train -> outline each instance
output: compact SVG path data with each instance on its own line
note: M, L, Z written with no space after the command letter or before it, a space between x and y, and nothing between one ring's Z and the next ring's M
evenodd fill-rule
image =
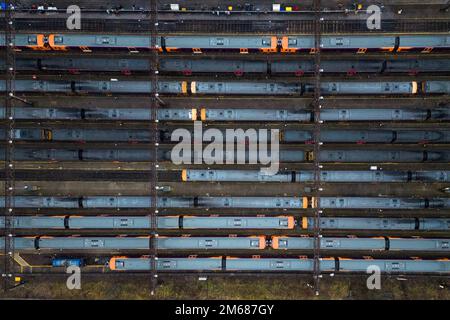
M288 36L266 35L160 35L153 37L149 34L100 34L78 33L51 33L47 34L37 33L16 33L13 45L17 50L26 49L47 51L51 50L64 51L71 49L78 49L87 53L94 50L115 49L127 50L131 53L136 53L142 50L158 50L163 52L189 51L197 54L207 51L232 51L244 54L251 52L276 53L276 52L289 53L305 51L312 53L316 51L314 35L297 35ZM432 34L412 35L368 34L322 35L320 41L320 47L322 51L351 51L362 54L368 51L401 52L412 50L428 53L434 50L441 50L450 48L450 38L447 33L436 33ZM5 46L5 35L1 34L0 39L0 46Z
M300 237L274 236L268 237L262 236L247 236L237 237L233 236L223 237L168 237L162 236L152 237L148 236L132 237L125 237L121 236L115 237L50 237L46 236L14 237L13 244L16 251L55 250L149 250L154 246L159 250L265 250L269 249L278 250L314 250L314 237ZM443 253L450 251L450 239L440 238L424 239L420 238L398 238L384 237L366 238L344 237L320 237L320 249L327 251L341 250L356 251L413 251ZM5 239L0 237L0 249L5 247Z
M286 171L280 172L274 175L266 175L257 170L215 170L193 169L183 169L181 173L181 179L185 182L284 182L288 183L303 182L310 182L314 180L314 171ZM320 180L323 182L372 182L376 183L381 182L446 182L450 181L450 171L388 171L376 170L364 171L360 170L356 171L334 170L320 170Z
M13 156L16 161L119 161L124 162L147 161L153 161L154 151L149 148L130 149L124 148L105 149L85 148L67 148L61 149L51 148L24 148L16 147ZM279 155L279 160L283 162L298 162L305 161L305 152L300 152L293 150L280 150ZM157 151L157 157L159 161L171 161L171 151L166 148L163 150L162 148ZM239 159L238 153L228 151L223 154L223 163L229 159L234 159L234 162ZM246 151L244 157L245 163L249 163L249 161L254 156L259 159L258 153ZM438 161L443 157L447 157L447 155L443 155L439 153L433 153L433 158L430 157L430 161ZM206 161L216 161L210 158L205 155L203 159ZM0 155L5 153L5 148L0 148ZM193 155L191 155L191 163L193 163ZM450 151L448 155L450 158Z
M277 216L223 216L198 216L182 215L172 216L158 216L156 222L157 228L162 230L171 229L185 230L200 229L219 229L242 230L254 229L263 230L269 229L274 230L291 230L297 227L303 230L312 230L314 225L314 217L302 217L297 220L294 216L287 215ZM151 223L149 217L145 216L82 216L67 215L63 216L13 216L11 222L13 227L20 230L35 229L59 229L72 230L95 229L151 229ZM450 231L450 219L442 218L387 218L335 217L321 217L320 222L321 229L328 230L378 230L431 231ZM5 218L0 216L0 228L5 228Z
M176 216L158 216L156 221L158 229L177 229L181 230L196 229L272 229L289 230L295 228L295 220L293 216L260 216L256 217L246 216L199 216L180 215ZM64 229L68 230L91 229L151 229L151 221L149 217L145 216L96 216L92 217L82 216L14 216L12 224L15 229ZM5 227L5 218L0 216L0 228Z
M229 271L233 272L237 271L284 272L307 272L309 273L314 271L314 259L302 258L240 258L236 257L218 256L220 257L200 258L196 257L184 258L158 258L156 261L156 271ZM356 272L365 273L375 266L383 273L403 274L426 273L448 274L450 271L450 260L446 259L427 260L411 259L410 260L404 259L400 260L392 259L353 259L338 257L333 258L321 258L319 261L319 270L326 273L349 272ZM149 271L152 269L151 258L147 257L133 258L121 256L116 256L111 258L108 265L111 271Z
M90 148L44 148L16 147L13 154L14 160L19 161L100 161L141 162L152 161L154 156L153 150L141 148L106 148L102 149ZM405 150L391 151L393 150L376 150L337 149L333 150L321 150L319 154L319 161L329 163L382 163L387 162L392 163L425 162L448 162L450 159L450 151L442 150L431 151ZM285 148L279 151L279 161L282 163L302 162L309 163L314 161L315 155L313 151L302 151L287 149ZM204 154L202 159L206 162L220 164L229 163L232 158L235 164L239 158L236 152L228 151L224 151L222 161ZM260 156L258 151L250 150L245 150L243 157L244 163L248 164L252 159L259 163ZM171 161L171 151L166 148L160 148L157 152L156 157L160 162ZM0 155L5 153L5 148L0 148ZM191 154L190 164L194 162Z
M270 81L174 81L162 80L157 83L156 90L158 94L177 95L268 95L297 96L310 96L314 91L314 83L309 83ZM48 93L87 94L149 94L154 91L151 81L133 81L129 80L115 81L118 79L105 81L81 80L64 81L60 80L53 81L43 80L15 80L15 92ZM362 94L385 95L446 94L450 93L450 81L436 80L423 81L340 81L336 82L322 81L320 87L322 95L358 95ZM0 80L0 91L5 91L5 80Z
M320 197L320 200L314 197L190 197L159 197L156 203L152 203L151 197L143 196L86 196L75 197L31 196L14 196L14 208L108 208L148 208L154 205L160 208L246 208L269 209L305 209L309 208L338 209L440 209L450 208L450 198L409 198L387 197ZM0 205L5 207L5 197L0 197Z
M47 127L41 128L19 128L15 127L13 135L15 140L24 141L100 141L123 142L148 142L153 141L153 131L142 129L107 129L75 128L71 129L65 128L51 128ZM337 129L322 129L320 136L320 141L328 143L356 143L360 144L367 143L446 143L450 142L450 131L446 130L417 130L413 129L399 130L359 130ZM313 132L309 130L280 129L279 134L279 143L304 143L308 144L313 142ZM172 143L172 131L168 129L161 129L156 132L158 142L167 143ZM0 139L6 139L6 130L0 129ZM218 129L225 136L225 129ZM263 137L273 141L265 134ZM260 134L255 138L260 140Z
M310 110L288 110L281 107L276 109L214 109L200 108L178 109L157 109L157 120L162 121L234 121L238 122L247 121L257 121L314 122L314 113ZM14 107L12 110L14 118L18 120L29 120L33 119L48 120L122 120L145 121L152 120L151 110L147 108L109 108L105 109L93 108L54 108L32 107ZM372 109L368 108L362 109L321 109L320 120L330 122L353 121L450 121L450 106L433 109ZM0 106L0 119L5 117L5 108Z
M310 75L314 73L314 64L311 58L297 61L285 60L278 60L272 61L260 60L212 59L181 59L165 57L161 57L158 67L159 74L168 74L189 76L194 74L233 74L238 77L247 74L278 75L292 75L297 76ZM134 73L149 73L151 68L148 59L131 58L121 59L109 59L78 57L62 58L58 57L44 58L16 58L16 70L21 71L39 72L64 71L73 74L77 74L81 72L119 72L125 75L130 75ZM323 74L347 73L349 75L355 75L359 73L393 74L402 73L413 75L421 73L445 73L450 71L450 59L444 59L378 59L374 58L369 60L321 60L321 67ZM0 59L0 69L4 69L4 60Z

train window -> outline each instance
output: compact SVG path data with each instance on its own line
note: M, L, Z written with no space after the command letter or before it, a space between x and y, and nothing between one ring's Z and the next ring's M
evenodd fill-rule
M116 38L106 37L108 36L105 36L101 37L96 37L96 43L99 44L114 44L116 42L115 39Z
M275 84L271 83L270 85L269 83L269 90L272 92L276 91L275 90Z
M344 38L336 38L335 43L335 45L339 45L337 46L342 45L344 44L343 39Z
M59 44L63 43L63 37L61 36L55 36L54 38L54 42L55 44Z
M169 111L165 111L163 115L165 118L170 118L170 112Z
M120 219L120 226L124 227L129 225L129 220L127 219Z
M250 243L250 247L259 247L259 240L251 240Z
M443 241L441 247L447 249L449 248L449 242L447 241Z
M242 224L242 220L240 219L234 219L233 221L233 225L236 226L241 226Z
M205 242L205 247L213 247L214 245L214 241L210 239L206 239Z
M288 247L288 240L279 240L279 247Z
M221 46L228 45L229 43L229 41L227 39L223 38L212 38L210 41L210 45L213 46Z
M396 208L400 207L400 203L398 199L391 199L391 205L392 207L396 207Z
M386 82L384 90L386 91L390 91L390 85L391 84L387 83Z
M349 116L347 110L339 110L339 120L347 120Z
M116 260L116 268L123 268L125 266L125 262L123 261L119 261L117 262Z
M94 239L88 240L90 239L86 240L86 246L89 247L96 248L100 247L104 247L104 241L96 239Z
M335 245L335 241L333 240L326 240L325 245L325 247L330 248L334 247Z
M297 45L297 39L293 38L289 38L288 41L288 45Z
M53 204L52 198L45 198L44 201L44 205L47 206L52 206Z
M337 91L337 84L336 83L332 83L331 86L331 91Z
M285 219L283 219L279 221L279 226L283 226L284 227L288 226L288 221Z
M399 270L401 266L400 267L400 263L396 262L393 262L392 265L392 270Z
M108 82L102 82L100 85L100 89L104 91L105 91L109 90L110 86Z
M28 39L28 44L37 44L37 37L35 36L29 36Z
M336 224L336 220L332 219L329 220L329 225L330 227L334 227ZM325 221L323 221L322 222L325 226Z
M262 39L262 45L265 46L270 46L271 45L271 41L267 39Z

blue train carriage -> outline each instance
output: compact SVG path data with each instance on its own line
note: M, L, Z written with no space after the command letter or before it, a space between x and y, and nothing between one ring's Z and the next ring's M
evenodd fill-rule
M437 231L445 231L450 230L450 219L440 218L375 218L345 217L322 217L320 220L321 229L332 230L404 230ZM308 217L302 217L301 222L301 228L305 230L312 230L314 223L314 218Z
M239 181L254 182L271 182L292 183L313 181L314 177L313 171L281 171L278 173L270 176L262 174L259 170L214 170L192 169L182 169L181 174L181 180L184 182L193 182L197 181L208 182L235 182ZM450 178L450 171L383 171L379 170L369 171L357 171L328 170L320 172L320 177L322 181L331 182L414 182L418 181L431 182L447 182Z
M350 81L348 82L326 82L321 84L322 93L327 94L398 94L402 95L417 94L418 92L418 84L416 81L396 82L354 82Z
M238 51L243 54L257 51L267 53L277 52L278 41L276 36L259 36L255 35L245 36L225 36L215 37L203 35L197 35L193 36L163 36L163 50L167 52L172 52L182 50L192 51L194 53L201 53L204 51L218 51L227 50Z
M163 229L264 229L291 230L295 228L296 222L294 216L260 216L256 217L196 216L165 216L158 218L158 228ZM83 229L150 229L150 223L148 217L128 216L120 216L114 217L100 216L87 217L81 216L14 216L13 221L15 229L68 229L74 230ZM321 217L321 229L340 230L405 230L428 231L443 231L450 230L450 219L442 218L386 218L334 217ZM299 227L305 230L311 230L314 222L312 217L301 217ZM0 217L0 228L4 228L4 217Z
M68 33L64 34L50 34L47 38L48 45L52 50L65 51L71 48L78 48L84 52L92 52L93 49L97 50L100 49L127 49L132 53L136 53L140 50L149 50L151 47L151 39L149 35L139 34L128 35L124 34L120 35L114 34L100 34L96 35L90 34L79 34ZM156 47L151 49L161 49L161 38L157 36L156 43Z
M265 258L262 259L254 258L214 257L212 258L158 258L156 267L160 271L249 271L274 272L287 272L291 271L310 272L314 270L314 259ZM383 273L410 273L414 274L421 273L427 273L448 274L450 271L450 260L445 259L435 260L396 260L374 259L352 259L340 258L322 258L320 261L320 270L323 272L366 272L368 267L373 266L378 266ZM151 268L150 259L146 257L136 258L132 258L121 256L111 257L108 265L111 271L149 271Z
M443 34L421 35L404 35L400 36L399 42L399 46L397 52L413 50L419 50L423 53L429 53L433 51L438 51L450 48L450 34L441 33Z
M56 258L52 259L52 267L68 267L72 266L81 267L85 265L85 261L84 259L76 258Z
M252 61L228 59L194 59L196 60L168 58L166 59L160 59L160 72L181 74L188 76L193 74L210 73L232 73L237 76L241 76L244 74L266 74L268 66L266 61Z
M345 250L368 251L409 251L432 252L450 252L449 239L428 239L406 238L379 237L369 238L321 237L320 242L320 248L323 250ZM312 250L314 247L314 238L310 237L299 237L277 236L272 236L271 241L271 246L273 249L290 250Z
M313 113L306 110L268 109L225 109L193 108L191 109L158 109L158 120L163 121L188 121L192 120L213 121L267 121L272 118L281 121L293 121L312 122ZM81 120L85 119L100 120L129 120L144 121L152 119L149 109L132 108L104 109L87 108L79 109L57 108L17 107L13 109L15 119L44 119L67 120ZM347 121L444 121L450 119L450 113L448 109L436 108L438 109L323 109L320 116L321 120L334 122ZM4 108L0 106L0 117L4 119Z
M87 129L75 128L71 129L53 128L15 128L14 133L15 139L20 140L37 141L41 140L48 141L108 141L137 142L144 142L150 140L151 135L148 130L134 129ZM367 130L363 131L351 130L323 130L321 138L323 142L352 143L423 143L427 142L444 143L450 141L450 131L398 130ZM300 130L282 130L280 133L280 142L285 143L309 143L312 139L312 132ZM159 135L161 141L170 143L171 131L160 130L157 134ZM5 138L5 130L0 130L0 138Z
M184 59L161 57L159 67L159 72L167 74L181 74L187 76L195 74L214 73L231 73L238 77L247 74L264 74L268 75L289 74L297 76L314 73L314 64L312 60L294 61L287 60L275 61L258 60L254 61L231 59L214 59L210 58L196 59ZM89 71L120 72L125 75L130 75L135 72L149 72L150 66L148 60L140 58L114 59L105 60L100 58L81 57L77 58L28 58L16 59L16 69L31 71L66 71L72 74ZM444 73L449 71L450 59L402 59L398 60L388 59L354 60L333 60L322 60L321 66L324 73L346 73L351 76L360 73L377 73L381 74L400 73L411 75L430 72ZM0 59L0 68L4 66L4 59Z
M259 82L240 81L214 82L210 81L159 81L159 93L171 95L244 95L279 95L294 96L310 95L314 88L313 84L307 83L277 82L257 81ZM44 93L49 92L75 94L97 93L102 94L108 93L127 94L147 94L151 88L151 83L147 81L53 81L31 80L16 80L16 92L39 92ZM450 92L450 81L424 81L420 83L415 81L393 82L368 82L346 81L344 82L322 82L321 86L323 94L332 95L374 94L393 95L408 95L421 93L429 95L438 94L446 94ZM5 91L5 82L3 79L0 83L0 91Z
M393 52L398 44L398 40L397 37L389 35L347 35L339 36L323 35L320 43L322 50L340 50L354 51L358 53L364 53L368 50L379 50ZM281 52L290 53L300 51L308 51L314 54L315 48L313 36L284 36L281 40Z
M294 229L295 225L295 220L293 216L267 216L249 217L205 216L160 216L158 219L158 228L161 229L278 229L285 230ZM150 224L148 217L130 216L116 216L118 217L96 216L89 217L81 216L15 216L13 219L14 228L19 229L69 229L73 230L84 229L150 229ZM4 227L4 217L0 217L0 228Z
M320 208L353 209L351 208L360 209L417 209L440 208L446 208L450 207L450 198L436 198L432 199L416 198L405 198L371 197L320 197ZM313 196L310 201L313 208L317 207L317 199Z
M234 237L236 236L222 237L158 237L154 240L156 247L161 250L263 250L269 247L275 250L314 250L314 238L306 237L272 236L270 240L263 236ZM39 236L37 237L13 237L14 246L17 251L39 250L43 251L92 250L96 251L113 250L150 250L150 237L57 237ZM424 239L420 238L398 238L386 237L370 238L322 237L320 241L320 248L324 250L377 251L400 251L441 252L448 253L450 240L445 238ZM1 238L0 246L4 246L4 238Z
M267 209L300 209L313 208L317 207L317 199L314 197L308 197L304 196L302 197L162 197L158 198L158 206L164 208L244 208ZM16 207L21 208L147 208L151 206L151 198L144 196L103 196L81 197L51 197L29 196L16 196L15 201ZM321 208L346 209L440 209L450 207L450 198L403 198L381 197L320 197L320 204ZM5 201L4 197L0 197L0 206Z
M297 83L267 82L233 81L223 82L201 81L192 81L190 84L190 93L202 95L218 94L235 95L241 94L252 95L297 95L302 94L302 85Z
M205 121L266 121L270 120L283 121L298 121L309 122L311 119L311 112L306 110L260 109L214 109L200 108L200 120Z

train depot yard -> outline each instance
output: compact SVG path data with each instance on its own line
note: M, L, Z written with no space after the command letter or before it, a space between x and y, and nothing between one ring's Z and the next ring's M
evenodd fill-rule
M0 271L4 289L1 298L168 299L180 298L219 299L368 299L449 299L450 252L450 5L449 1L250 1L170 1L163 0L53 1L52 5L28 0L1 2L0 63L1 178L0 207Z

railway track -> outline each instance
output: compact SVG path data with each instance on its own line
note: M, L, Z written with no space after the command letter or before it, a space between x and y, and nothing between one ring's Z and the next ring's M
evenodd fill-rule
M184 19L180 21L159 21L159 32L163 34L193 34L198 33L249 34L279 33L284 34L311 34L313 30L313 20L283 20L259 21L251 20L247 21L239 20L192 20ZM450 21L443 19L413 19L391 20L387 19L381 21L381 31L391 33L412 33L447 32L450 28ZM125 32L147 32L150 28L148 20L103 20L86 18L82 20L81 29L85 31L108 32L120 33ZM17 31L39 30L52 32L61 31L66 31L66 18L35 19L31 18L16 19L16 27ZM357 33L368 32L366 20L363 18L359 20L325 20L322 24L322 33L327 34Z
M321 63L327 67L321 80L325 100L321 112L321 152L315 155L310 144L313 114L311 106L311 57L298 66L296 60L310 53L236 54L205 51L201 54L162 52L160 56L158 83L156 87L143 72L151 72L150 53L129 54L96 52L92 54L73 52L17 52L19 72L15 83L18 93L33 105L14 103L15 165L15 244L18 252L50 249L52 254L104 259L98 268L107 273L120 270L151 272L151 261L146 258L133 260L152 249L151 242L158 238L156 250L164 250L156 265L157 271L196 271L201 270L257 272L311 272L311 259L295 259L296 255L312 255L311 236L315 208L320 204L323 254L337 255L341 252L352 260L324 260L322 272L361 272L368 262L360 257L369 253L393 273L428 272L448 274L448 264L438 258L448 258L448 195L443 191L448 183L449 162L448 133L448 53L381 52L362 55L343 53L333 63L334 55L324 52ZM172 147L168 140L172 129L189 127L194 119L222 129L233 127L282 128L282 169L278 176L270 178L259 176L258 166L233 167L234 172L217 165L173 166L168 153ZM268 33L277 35L277 50L298 50L293 41L312 32L313 21L196 21L158 22L159 34L215 33L220 35ZM405 34L448 32L450 25L448 20L431 21L385 20L381 29L388 34L395 33L392 51L398 51ZM365 31L365 21L325 21L322 25L324 35L356 34ZM60 19L17 20L16 29L23 32L31 26L43 34L63 29ZM156 208L147 192L158 186L158 234L171 238L147 237L156 227L150 223L149 208ZM82 29L88 32L118 32L117 24L84 19ZM321 202L315 200L311 176L314 159L321 159ZM162 104L156 113L159 131L148 130L148 121L153 120L149 92L161 93ZM138 26L136 21L121 28L120 33L141 33L147 37L150 27L147 21ZM219 242L229 243L215 251L224 256L237 255L238 259L209 259L206 252ZM101 59L105 57L116 59L103 64L93 59L82 69L85 57ZM348 74L355 61L362 63L359 71L365 75ZM71 224L82 220L96 223L79 228ZM244 63L258 67L254 73L239 67ZM413 243L393 253L396 242ZM423 245L438 237L438 249ZM240 241L256 241L256 252ZM159 152L156 157L149 149L156 140ZM392 63L394 67L386 77L379 74ZM154 169L149 166L158 159L157 184ZM52 37L48 43L52 49L60 48ZM245 259L254 252L262 255L260 259ZM412 253L426 260L406 260ZM113 258L120 253L130 254L130 258ZM64 34L63 45L74 34ZM115 243L102 249L99 243ZM111 81L111 72L121 76ZM346 243L350 248L333 249ZM79 43L67 45L78 50ZM364 237L385 236L381 240ZM203 70L205 61L213 62ZM170 247L171 241L182 247ZM288 47L283 39L293 42ZM189 254L199 256L184 259Z

